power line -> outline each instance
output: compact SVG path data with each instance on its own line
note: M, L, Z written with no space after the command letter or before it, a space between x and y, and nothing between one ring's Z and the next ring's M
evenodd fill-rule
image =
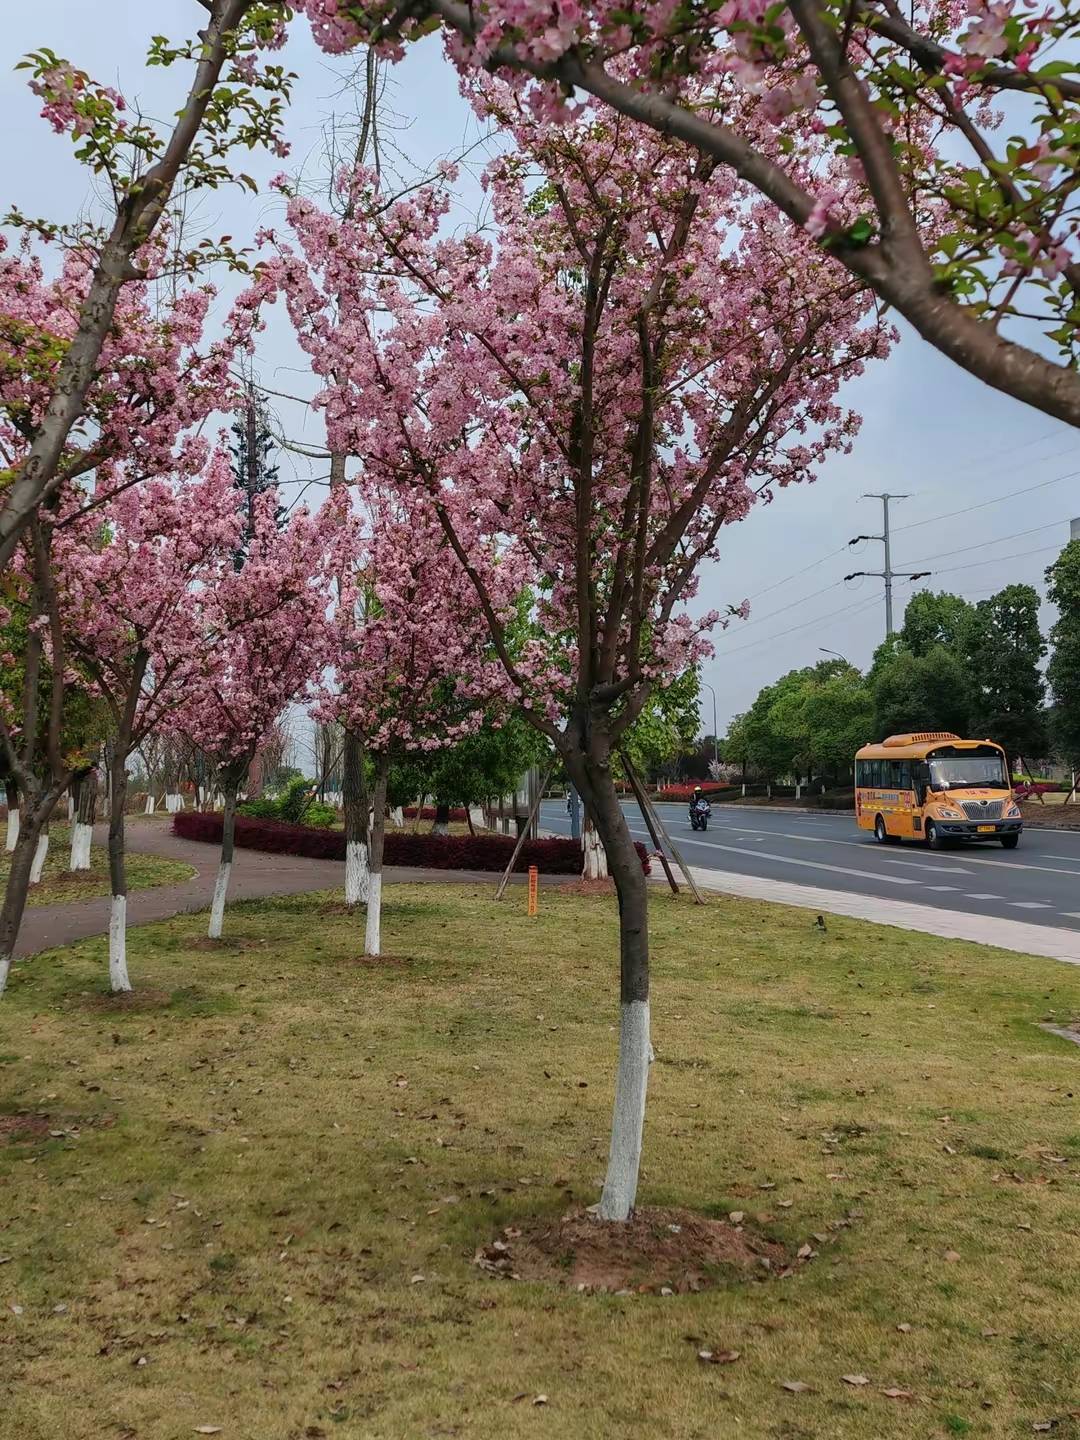
M961 566L949 567L932 573L942 575L993 564L1001 564L1007 558L1010 562L1035 555L1048 553L1052 551L1060 552L1061 546L1057 545L1041 547L1006 557L995 557L978 562L972 562Z
M1070 523L1068 517L1045 524L962 547L955 547L908 563L912 565L921 565L933 560L971 551L1002 543Z
M798 578L848 550L849 545L842 545L748 597L751 601L762 597ZM984 465L988 460L998 460L1054 437L1059 431L1053 430L1031 440L1022 442L1003 450L996 450L993 454L975 458L952 470L953 474L962 473L976 466ZM1035 463L1044 463L1075 451L1075 444L1071 444L1066 449L1038 459ZM951 517L943 516L905 526L897 527L893 534L924 524L933 523L933 519ZM1055 479L1045 484L1058 483ZM1021 494L1030 492L1021 491L1013 493ZM1012 496L1003 496L998 499L1006 499ZM966 513L962 510L952 514ZM1072 478L1063 476L1056 479ZM985 502L991 504L998 501Z
M829 613L813 619L770 636L762 637L747 644L739 646L732 650L726 650L718 654L718 659L725 659L747 649L760 647L766 645L772 640L783 639L790 635L795 634L810 627L854 610L864 608L864 602L860 600Z
M798 578L844 552L848 547L843 545L781 580L780 580L748 597L751 600L758 599L774 590L787 584L792 580Z
M757 624L763 623L804 603L842 585L843 581L838 580L812 593L764 615L745 622L740 628L740 631Z
M895 533L921 527L995 505L1004 501L1034 492L1080 475L1080 470L1076 470L1019 490L1002 495L990 500L932 517L897 528Z

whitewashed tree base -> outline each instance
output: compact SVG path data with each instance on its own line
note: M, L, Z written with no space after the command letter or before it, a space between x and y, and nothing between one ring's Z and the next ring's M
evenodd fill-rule
M2 996L6 988L12 962L10 956L0 959L0 996Z
M391 820L395 827L400 828L404 827L404 816L402 807L398 806L393 808L391 812Z
M431 832L433 835L446 837L450 835L449 822L435 821Z
M589 880L603 879L608 877L607 857L598 832L591 824L586 824L583 830L583 878Z
M153 815L155 812L156 804L155 797L148 795L145 804L145 815Z
M647 1001L634 1001L621 1004L619 1055L611 1142L607 1173L597 1213L602 1220L626 1222L632 1214L636 1197L641 1152L649 1067L651 1053L649 1005Z
M67 800L67 816L69 823L74 819L76 809L74 796L69 793Z
M91 867L91 854L93 830L91 825L77 821L72 825L69 867L70 871L89 871Z
M126 963L126 895L112 895L109 930L109 969L111 990L115 993L132 991Z
M49 833L42 833L38 839L31 867L29 880L29 884L37 884L41 881L49 847Z
M367 902L369 897L369 866L367 845L360 841L349 840L346 847L345 894L346 902L349 906Z
M231 863L221 862L219 865L212 902L208 934L209 938L214 939L221 938L226 900L231 870Z
M17 843L20 827L20 810L16 807L8 810L6 836L6 849L9 853L14 850Z
M365 935L365 953L370 956L377 956L381 954L381 901L382 873L378 872L369 874L368 896Z

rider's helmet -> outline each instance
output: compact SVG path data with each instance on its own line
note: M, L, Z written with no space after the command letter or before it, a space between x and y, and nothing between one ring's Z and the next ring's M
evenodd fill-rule
M701 796L703 794L702 787L699 785L694 787L694 796L697 797Z

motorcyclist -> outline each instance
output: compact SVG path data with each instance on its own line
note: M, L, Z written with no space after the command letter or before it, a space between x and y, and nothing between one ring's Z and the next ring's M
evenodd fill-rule
M701 814L708 815L711 811L711 807L700 786L695 786L689 807L691 820L697 815Z

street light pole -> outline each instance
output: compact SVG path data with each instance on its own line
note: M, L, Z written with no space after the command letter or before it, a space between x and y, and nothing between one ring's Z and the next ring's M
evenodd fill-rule
M716 697L715 691L712 685L707 682L701 681L700 684L709 691L712 697L713 734L714 748L714 762L719 765L717 726Z

